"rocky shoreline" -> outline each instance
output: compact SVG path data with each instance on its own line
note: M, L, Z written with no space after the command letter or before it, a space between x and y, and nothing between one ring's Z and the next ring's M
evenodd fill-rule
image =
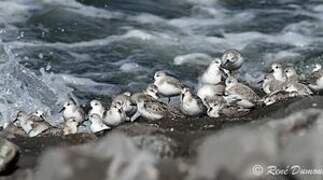
M129 177L120 174L119 170L113 170L117 179L224 179L236 179L249 179L250 177L258 179L269 179L273 176L256 176L246 173L249 166L241 165L247 161L250 166L259 161L266 164L274 163L281 165L297 160L302 164L313 168L311 162L316 159L314 155L302 151L302 146L297 147L302 154L293 151L289 144L295 142L297 146L299 141L307 143L309 151L317 151L322 150L318 143L311 143L304 140L313 136L319 140L319 126L323 121L323 97L319 96L302 98L295 98L266 107L254 110L244 117L211 119L207 117L178 119L174 120L168 119L157 121L149 121L141 119L134 123L127 123L113 129L105 134L79 134L60 137L49 136L32 138L20 137L9 140L19 147L19 158L15 164L11 163L7 170L2 173L1 179L44 179L43 172L61 174L45 177L49 180L60 179L83 179L96 178L96 173L103 173L102 179L110 179L105 171L111 168L116 156L126 157L125 164L113 167L129 173ZM63 170L58 167L63 164L65 158L72 160L65 164L70 171L68 176L62 176ZM79 159L84 159L84 167L79 168L77 163ZM82 168L86 168L89 174L82 176ZM284 179L289 179L291 175L284 175ZM296 176L296 179L302 179L302 176ZM60 160L55 157L64 156ZM94 168L101 163L100 168ZM105 157L106 152L110 157ZM100 149L97 154L96 148ZM248 147L252 150L247 151ZM52 165L43 165L48 163ZM234 166L228 165L233 163ZM132 163L140 163L135 165Z

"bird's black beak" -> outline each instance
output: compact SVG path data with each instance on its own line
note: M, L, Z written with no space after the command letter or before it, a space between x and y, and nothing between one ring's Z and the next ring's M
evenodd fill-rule
M265 81L263 80L261 80L257 82L257 84L261 84Z
M16 117L12 123L16 123L18 121L18 117L17 119Z
M223 63L222 62L223 66L226 66L228 64L229 60L230 59L225 59Z
M45 116L41 115L40 114L40 119L41 117L44 121L45 120Z
M58 112L60 113L65 110L65 107L64 107Z

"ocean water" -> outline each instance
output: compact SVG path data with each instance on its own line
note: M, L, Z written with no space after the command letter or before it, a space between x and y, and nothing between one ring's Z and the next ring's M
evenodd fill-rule
M306 71L311 64L322 61L323 48L323 2L319 0L181 0L60 0L0 0L0 104L1 122L13 119L17 110L33 111L38 108L46 111L53 121L60 121L58 111L67 95L72 94L77 97L82 104L94 97L108 99L124 90L135 91L140 90L152 81L153 74L156 70L165 69L182 79L188 84L196 84L198 77L211 59L221 55L224 50L234 48L240 50L246 58L246 63L240 71L240 78L252 84L263 78L263 73L272 62L294 63L300 71Z

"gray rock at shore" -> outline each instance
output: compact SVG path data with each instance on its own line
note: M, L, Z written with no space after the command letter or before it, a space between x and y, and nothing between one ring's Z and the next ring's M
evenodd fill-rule
M323 98L319 96L307 98L297 98L274 104L274 105L255 109L249 115L233 119L221 118L214 119L206 117L178 119L174 120L166 119L154 122L141 119L134 123L126 123L111 130L103 137L96 138L93 134L79 134L63 137L56 137L18 138L12 141L21 147L23 157L18 163L19 168L10 179L20 179L24 177L31 179L51 180L88 179L115 179L119 180L172 179L176 180L183 179L191 180L210 179L291 179L289 175L269 176L265 174L258 176L252 173L253 166L258 164L265 168L270 165L282 167L293 164L300 164L310 168L319 168L322 164L322 150L320 140L322 136L323 120ZM52 146L59 147L50 150L43 154L38 164L34 163L38 158L40 153ZM296 175L296 179L306 179L307 176ZM116 133L121 133L127 136L121 135Z
M15 161L18 156L18 147L14 144L3 138L0 138L0 173L4 172L4 171L14 167L15 165Z
M119 134L112 134L97 143L92 143L81 146L64 149L53 149L43 154L40 161L36 174L32 179L39 180L71 180L75 179L82 180L94 179L101 180L111 179L120 180L154 180L158 178L158 172L155 166L156 160L150 153L139 150L129 138Z

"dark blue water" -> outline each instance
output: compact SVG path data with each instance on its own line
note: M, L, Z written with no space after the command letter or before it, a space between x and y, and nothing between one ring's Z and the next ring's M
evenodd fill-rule
M11 116L15 109L26 109L31 110L42 106L49 111L58 106L67 93L73 92L83 103L92 97L103 97L108 99L112 96L124 90L136 91L141 89L152 80L152 76L156 70L166 69L179 77L189 84L195 84L198 77L212 57L218 56L226 49L235 48L241 51L248 61L241 71L241 78L250 82L254 82L262 78L264 68L273 62L294 63L300 70L306 70L306 66L316 62L322 62L323 42L323 2L312 0L184 0L179 1L167 0L68 0L2 0L0 4L0 30L1 50L2 69L6 69L8 77L3 79L4 84L0 92L4 99L0 101L5 108L2 113L5 118ZM32 76L35 85L26 90L27 80L16 75L15 71L10 70L18 67L26 70L24 76ZM13 82L23 84L11 87ZM40 73L41 68L47 69ZM12 60L16 63L9 64Z

